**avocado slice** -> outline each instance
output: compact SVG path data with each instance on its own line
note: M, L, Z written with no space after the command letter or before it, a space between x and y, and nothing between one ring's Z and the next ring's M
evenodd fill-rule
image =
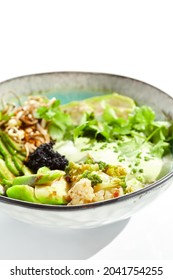
M32 174L32 173L28 167L26 166L25 165L18 157L17 155L13 156L12 158L14 162L15 167L18 169L19 175L19 176L22 175L28 175Z
M50 184L55 180L60 179L64 174L65 176L65 172L64 171L56 170L51 170L49 173L45 174L40 174L36 175L38 176L36 181L36 185L39 185Z
M40 167L37 172L37 174L46 174L50 172L51 171L48 167L44 166L42 167Z
M14 161L14 156L15 154L17 158L16 150L13 149L11 145L10 147L8 144L8 140L6 143L4 143L5 140L2 141L2 134L4 138L4 135L7 136L7 140L8 138L8 136L4 133L1 130L0 135L0 151L1 157L5 162L6 166L9 170L12 173L16 176L17 176L21 175L21 171L16 165ZM22 170L22 174L24 173Z
M5 141L2 141L3 143L10 155L14 155L18 152L15 150L10 146L6 143L3 142Z
M15 154L15 155L18 159L22 161L22 162L26 160L26 156L22 154L18 153Z
M32 173L30 169L28 167L23 164L22 168L23 170L24 175L31 175Z
M16 185L10 186L12 187L7 188L6 193L8 197L20 200L37 203L50 204L67 204L68 202L68 192L69 188L68 184L65 180L65 179L61 178L60 180L57 180L50 185L39 185L35 186L35 188L30 186L26 184Z
M53 181L62 177L65 173L64 171L56 170L52 170L44 174L38 173L40 174L33 174L21 176L14 178L13 183L13 185L26 185L26 184L31 186L40 185L50 185Z
M13 161L12 160L11 156L7 156L5 159L5 163L7 167L11 172L12 173L16 176L19 176L20 174L19 170L17 169Z
M1 137L0 139L0 152L3 157L8 157L10 155L9 152L2 141Z
M35 186L35 195L36 197L39 201L40 202L44 204L59 204L59 205L68 203L68 194L69 188L68 183L64 180L66 179L62 178L59 180L54 181L51 185L45 186Z
M0 131L0 134L3 141L7 145L12 148L13 148L13 150L17 151L24 155L26 154L24 149L24 145L22 144L20 144L12 140L8 134L2 131Z
M2 183L1 181L2 184L5 188L6 189L12 186L12 180L2 179Z
M38 201L35 196L35 192L33 187L26 185L13 185L13 186L7 189L6 194L9 197L15 199L31 202L38 203Z
M13 180L14 176L13 173L11 173L9 169L8 169L4 160L0 158L0 176L2 179Z
M97 96L80 101L76 101L65 104L60 107L63 111L71 115L72 121L73 119L74 124L80 124L81 116L84 112L88 112L89 113L94 112L96 116L102 115L103 112L106 106L109 105L113 108L117 116L117 117L121 117L126 119L130 113L134 110L135 106L136 106L134 100L126 96L118 94L119 93L113 93L111 94Z
M21 160L19 159L18 158L15 154L12 158L13 161L15 166L19 172L21 176L22 175L24 174L23 169L23 164Z
M19 176L15 178L14 179L12 183L12 185L25 185L34 186L37 178L37 174L31 174L29 175Z

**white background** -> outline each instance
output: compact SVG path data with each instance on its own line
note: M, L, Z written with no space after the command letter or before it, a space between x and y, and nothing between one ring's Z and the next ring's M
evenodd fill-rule
M140 0L113 0L61 0L33 0L4 0L0 1L0 81L22 75L43 72L76 70L77 71L88 71L114 73L139 79L154 85L173 96L173 21L171 0ZM158 199L135 215L129 221L116 224L100 229L74 231L52 230L28 225L14 220L0 212L0 259L61 259L120 260L124 259L149 260L153 259L160 260L173 260L173 185Z

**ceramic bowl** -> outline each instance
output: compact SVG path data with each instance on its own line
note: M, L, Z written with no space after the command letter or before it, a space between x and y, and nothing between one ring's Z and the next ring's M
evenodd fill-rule
M8 100L11 91L17 93L22 100L28 95L35 93L44 94L50 97L54 96L58 98L64 103L74 100L79 100L96 95L101 95L114 92L132 97L139 105L148 105L152 107L159 116L159 118L164 118L165 115L173 119L173 99L168 95L157 88L143 82L130 78L116 75L97 73L69 72L56 72L52 73L46 73L24 76L5 81L0 84L0 97L4 96ZM17 200L11 199L7 197L0 196L0 209L6 213L19 220L24 222L43 225L51 227L82 228L89 228L96 227L129 218L136 212L151 202L171 185L173 178L173 170L171 172L159 180L145 188L130 194L121 197L106 201L77 206L60 206L35 204Z

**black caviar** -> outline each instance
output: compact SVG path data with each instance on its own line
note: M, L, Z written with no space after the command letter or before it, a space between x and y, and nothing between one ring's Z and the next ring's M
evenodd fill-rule
M47 167L52 170L58 169L59 170L65 170L65 168L68 164L68 160L62 155L57 152L54 151L53 148L54 143L52 142L48 143L46 143L39 146L33 153L29 155L28 160L24 163L35 173L36 173L40 167Z

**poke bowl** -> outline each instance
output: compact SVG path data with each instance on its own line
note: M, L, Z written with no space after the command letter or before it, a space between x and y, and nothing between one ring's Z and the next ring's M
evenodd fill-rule
M173 174L172 142L173 136L173 98L156 87L135 79L118 75L99 73L77 72L51 72L24 76L11 79L0 83L0 97L1 101L0 118L0 210L14 218L24 222L52 227L79 228L91 228L113 223L129 218L139 210L146 206L156 198L172 184Z

